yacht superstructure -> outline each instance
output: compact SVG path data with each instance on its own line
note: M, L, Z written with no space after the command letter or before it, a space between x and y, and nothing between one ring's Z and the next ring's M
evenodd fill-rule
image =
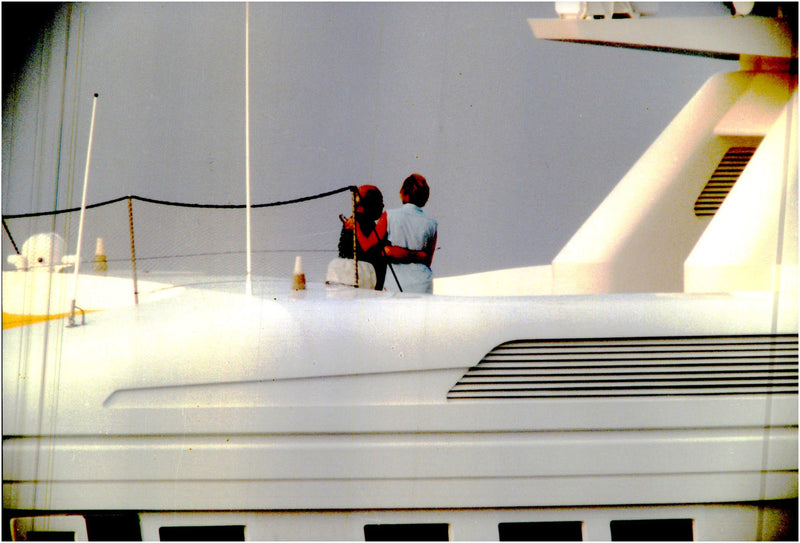
M86 324L69 327L63 317L3 329L3 533L19 540L53 535L82 539L481 539L769 539L797 537L797 149L796 34L783 19L757 16L681 23L642 16L634 19L530 21L536 37L740 56L743 71L711 78L549 266L437 280L434 296L380 292L314 283L294 292L288 279L252 278L252 295L244 292L242 279L217 278L171 290L168 279L147 286L141 303L88 303ZM668 41L680 24L694 25L703 36L759 33L757 50ZM732 166L734 182L719 181ZM6 276L49 272L9 271Z

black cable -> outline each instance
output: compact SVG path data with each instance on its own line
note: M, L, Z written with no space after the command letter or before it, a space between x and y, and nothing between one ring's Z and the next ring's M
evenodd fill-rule
M2 218L2 224L4 229L10 240L15 251L19 256L20 252L6 224L5 219L6 218Z
M86 209L96 208L112 204L128 199L154 204L181 207L213 209L244 209L247 204L205 204L178 202L154 199L135 195L127 195L101 202L87 205ZM272 207L293 204L334 195L341 192L357 190L355 186L346 186L338 189L290 200L280 201L251 205L250 208L257 208ZM7 214L3 216L3 220L8 219L29 218L42 216L55 215L80 211L80 207L52 211L17 214Z

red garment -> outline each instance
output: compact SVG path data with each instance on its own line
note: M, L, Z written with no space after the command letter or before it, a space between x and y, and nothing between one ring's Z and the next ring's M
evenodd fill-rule
M357 238L359 245L364 252L368 252L374 247L382 243L386 238L388 224L386 212L383 212L373 227L370 220L365 222L362 230L362 223L356 222L356 228Z

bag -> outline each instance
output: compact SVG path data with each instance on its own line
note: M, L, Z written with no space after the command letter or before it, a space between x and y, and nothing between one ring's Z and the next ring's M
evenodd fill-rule
M330 262L327 271L325 283L329 285L338 285L355 286L355 276L354 259L336 258ZM374 267L370 262L358 261L358 288L375 289L377 282L377 275Z

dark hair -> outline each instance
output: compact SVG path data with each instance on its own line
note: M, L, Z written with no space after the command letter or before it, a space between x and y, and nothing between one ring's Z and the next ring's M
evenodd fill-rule
M413 173L404 180L400 192L409 202L419 207L423 207L428 201L430 190L426 180L421 174Z
M358 202L356 210L357 215L361 215L368 219L374 221L378 219L383 211L384 204L381 191L377 187L370 185L363 185L357 188Z

